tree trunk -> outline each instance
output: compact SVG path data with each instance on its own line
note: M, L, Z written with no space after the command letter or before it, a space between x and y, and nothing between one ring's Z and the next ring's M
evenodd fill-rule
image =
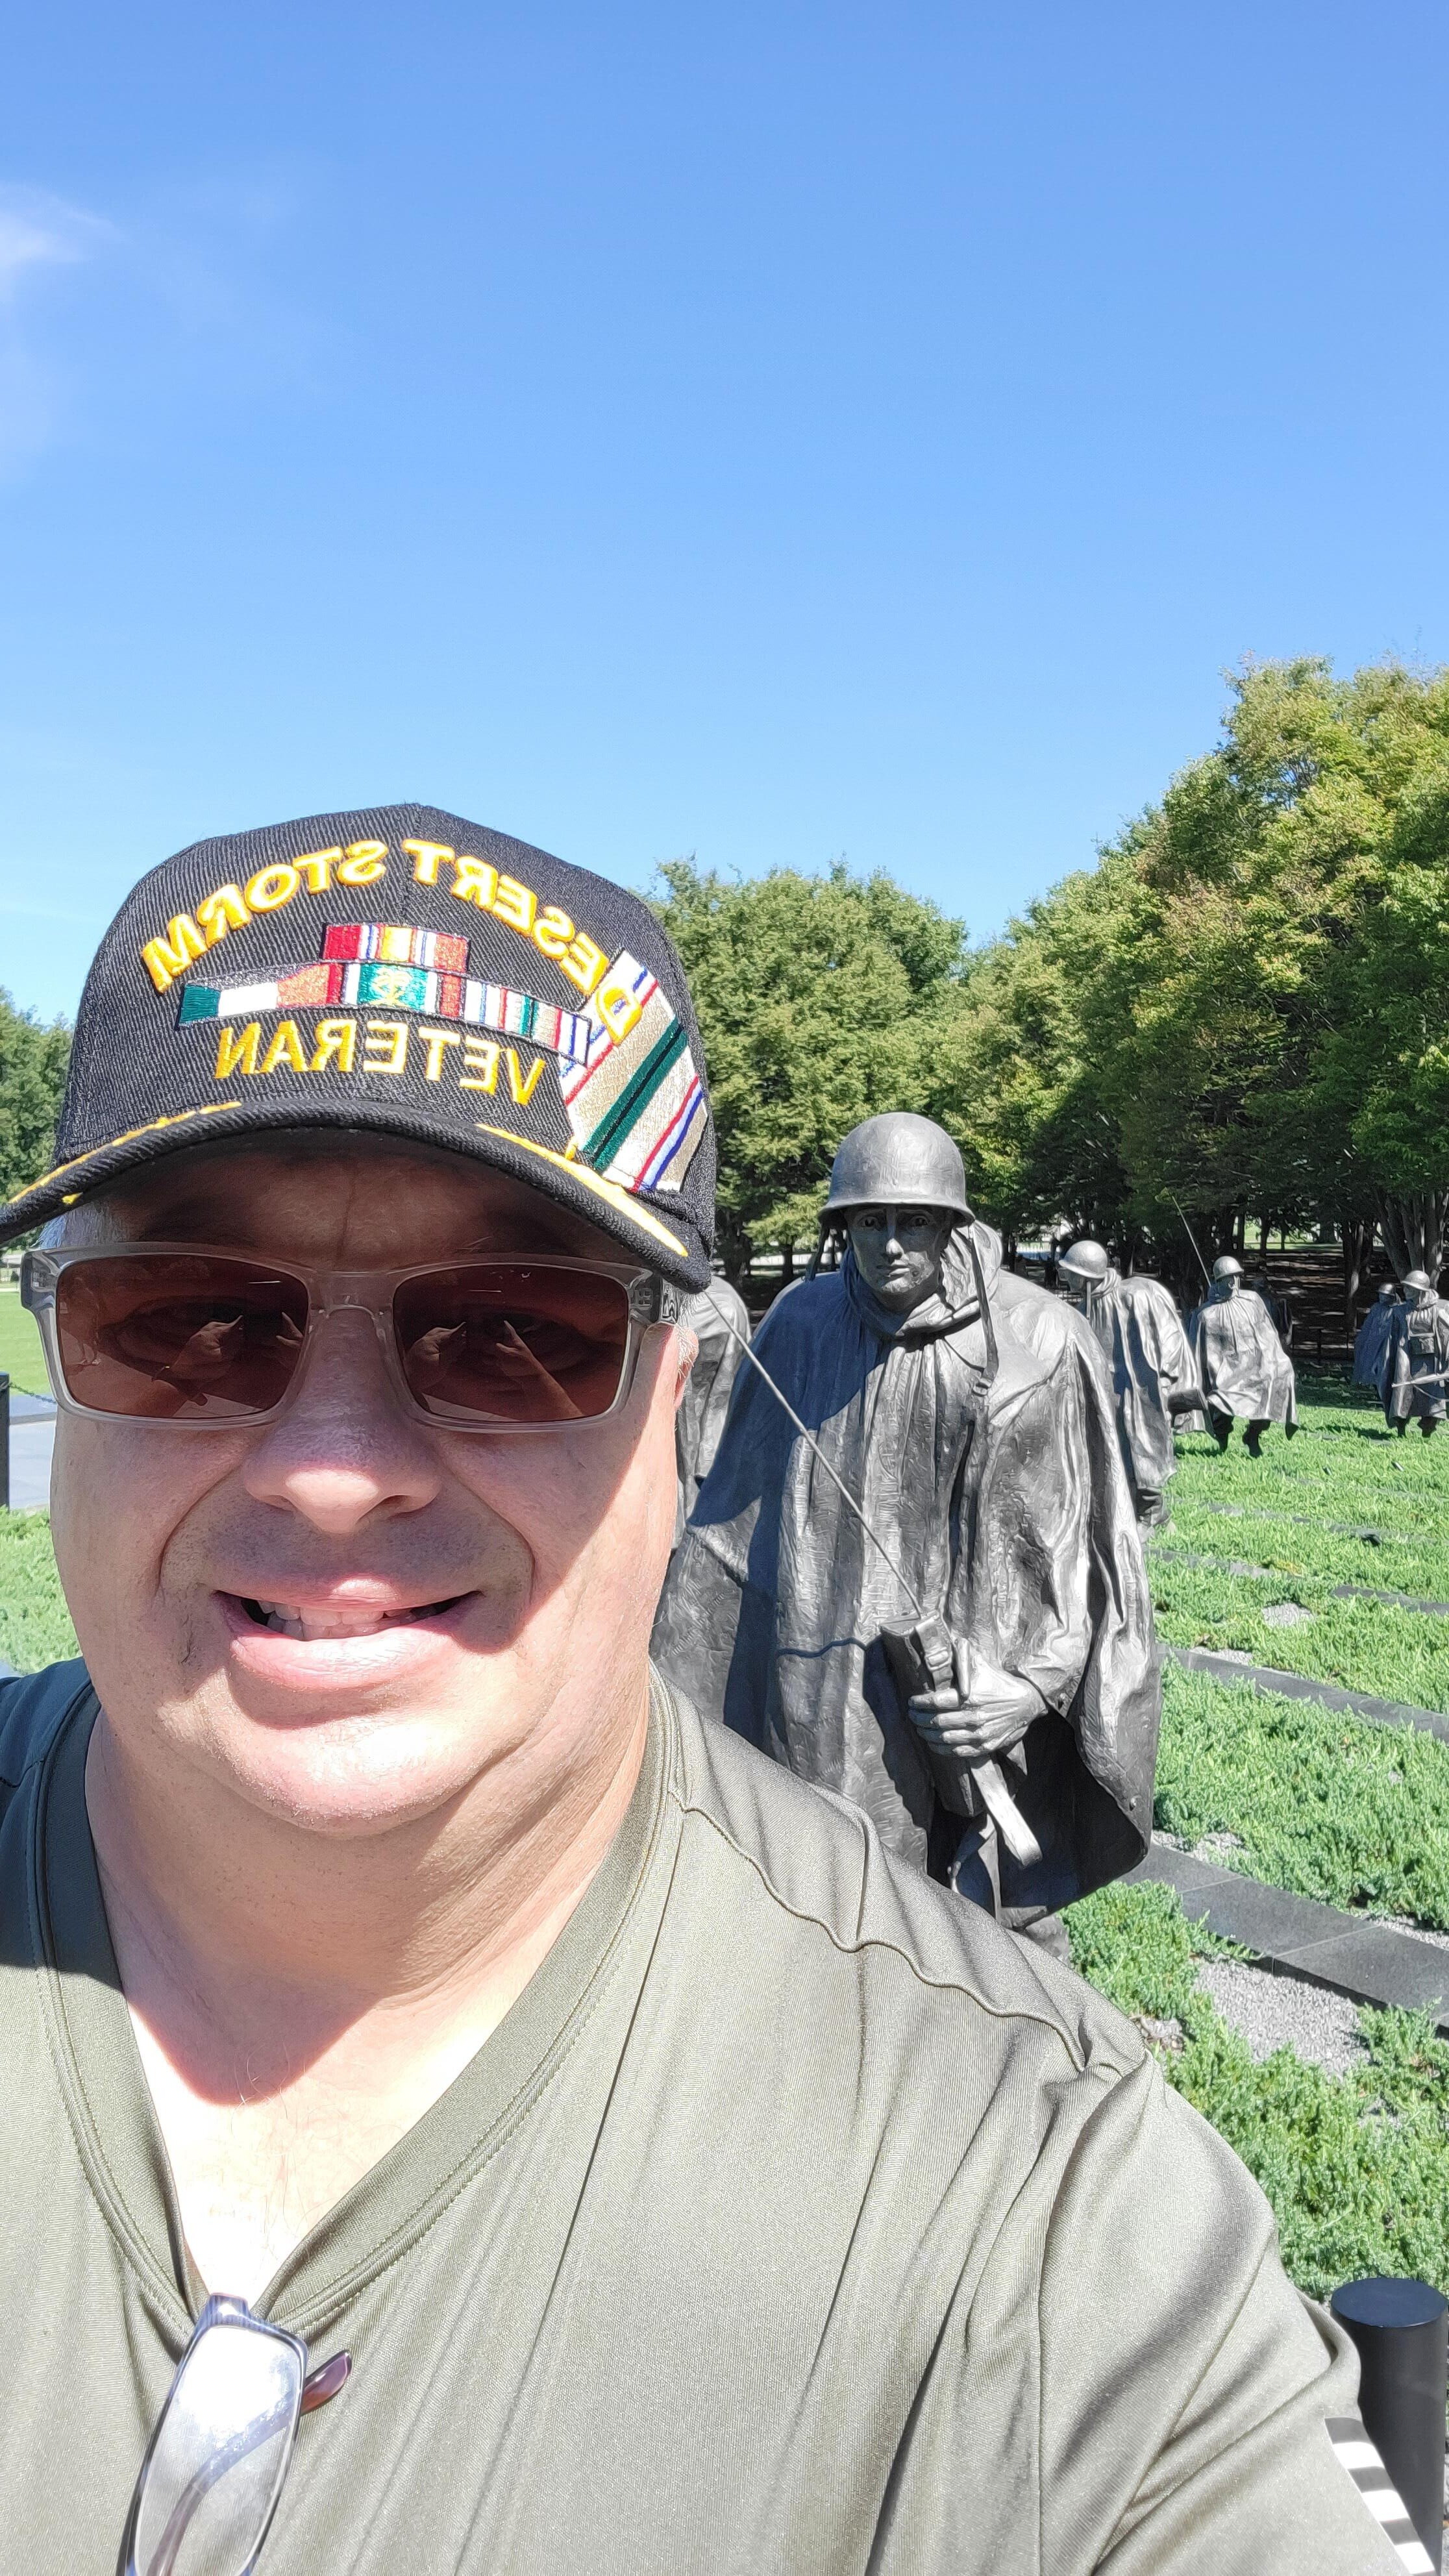
M1265 1213L1259 1220L1259 1266L1266 1274L1269 1252L1270 1218Z
M1340 1230L1343 1256L1345 1329L1351 1342L1357 1328L1356 1298L1363 1267L1372 1244L1373 1226L1369 1221L1356 1215L1342 1218Z
M1428 1192L1400 1197L1378 1192L1379 1223L1392 1268L1400 1280L1412 1269L1423 1269L1436 1285L1444 1260L1446 1222L1449 1218L1449 1192Z

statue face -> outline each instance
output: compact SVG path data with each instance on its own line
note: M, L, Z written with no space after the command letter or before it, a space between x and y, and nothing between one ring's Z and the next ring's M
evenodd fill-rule
M881 1303L896 1312L907 1312L938 1289L944 1254L956 1221L949 1212L933 1208L878 1206L859 1209L849 1220L848 1235L862 1277Z

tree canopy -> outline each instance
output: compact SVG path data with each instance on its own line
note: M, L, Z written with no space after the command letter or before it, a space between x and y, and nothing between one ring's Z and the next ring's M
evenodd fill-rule
M735 885L683 863L666 870L661 915L679 945L699 1008L721 1137L723 1238L732 1264L754 1245L808 1240L835 1145L851 1123L877 1109L910 1105L938 1117L960 1140L977 1203L1011 1235L1061 1226L1095 1233L1127 1250L1183 1236L1183 1211L1206 1247L1241 1242L1246 1220L1291 1226L1329 1214L1348 1231L1379 1223L1397 1266L1441 1264L1449 1193L1449 676L1385 663L1341 680L1318 658L1248 667L1233 680L1222 738L1083 871L1069 876L983 949L968 950L962 925L879 876L775 874Z
M42 1026L32 1015L17 1009L8 994L0 988L0 1200L4 1200L48 1169L53 1161L54 1140L72 1033L64 1021Z
M813 1236L835 1147L849 1127L878 1110L919 1103L930 1081L930 1058L944 1019L958 1007L968 965L964 925L902 890L883 874L856 880L841 865L816 878L781 869L759 879L732 883L681 860L662 869L665 893L656 907L681 956L700 1017L720 1146L719 1236L727 1264L738 1269L755 1246L792 1246Z

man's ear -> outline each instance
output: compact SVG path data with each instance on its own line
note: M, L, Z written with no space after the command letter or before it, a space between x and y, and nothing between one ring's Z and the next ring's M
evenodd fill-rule
M677 1375L674 1402L677 1410L699 1351L698 1337L688 1325L681 1322L675 1325Z

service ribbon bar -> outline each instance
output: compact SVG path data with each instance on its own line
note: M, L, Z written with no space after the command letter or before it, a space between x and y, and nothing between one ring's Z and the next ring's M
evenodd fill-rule
M330 925L325 932L322 953L324 958L428 968L466 977L469 945L466 937L398 924L359 923Z
M205 1020L248 1017L307 1004L323 1006L342 1000L345 969L340 962L327 962L288 970L274 980L220 988L190 982L182 987L178 1025Z
M288 970L274 980L222 988L188 982L182 989L178 1024L250 1017L303 1005L360 1005L401 1011L478 1026L501 1035L521 1037L563 1059L583 1058L589 1044L590 1024L585 1015L563 1010L524 991L424 965L332 956L317 964ZM438 951L461 950L466 963L467 942L432 933L400 934L432 942Z
M704 1131L704 1091L682 1027L652 975L626 952L616 959L600 983L583 1019L586 1041L558 1080L579 1156L611 1180L632 1191L677 1186Z

